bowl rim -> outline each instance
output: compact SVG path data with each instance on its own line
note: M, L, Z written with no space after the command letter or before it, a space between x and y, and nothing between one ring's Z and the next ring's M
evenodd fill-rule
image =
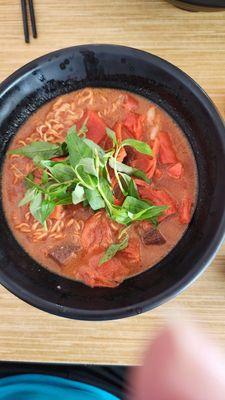
M215 236L203 255L199 258L194 267L181 279L166 290L152 298L138 303L136 305L132 305L115 309L99 310L84 310L60 305L44 299L23 288L6 275L4 271L0 269L0 283L12 293L27 303L42 310L56 315L79 320L99 321L119 319L140 314L140 313L151 310L181 293L185 289L187 288L201 275L211 262L222 243L225 236L225 207ZM29 62L14 72L0 84L0 96L4 95L11 87L15 85L17 80L23 77L26 73L30 73L40 62L44 62L50 57L70 51L89 50L116 51L125 52L126 54L141 58L157 67L158 66L174 77L188 87L189 89L198 99L202 103L209 114L218 131L225 148L225 126L222 118L213 102L202 88L190 76L174 65L167 61L151 53L130 47L112 44L88 44L82 45L72 46L56 50L43 55Z
M179 3L184 4L192 6L196 6L206 8L212 9L213 8L224 8L225 6L225 0L213 0L213 3L209 4L210 3L206 0L176 0L178 4ZM220 11L219 9L218 11Z

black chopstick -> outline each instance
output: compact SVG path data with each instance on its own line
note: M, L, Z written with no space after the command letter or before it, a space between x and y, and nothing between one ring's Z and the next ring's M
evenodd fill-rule
M35 14L34 9L33 0L28 0L30 14L31 24L33 36L35 38L37 38L37 32L36 25Z
M29 43L30 39L29 38L28 16L27 4L27 0L21 0L22 16L23 20L24 38L26 43ZM34 9L33 0L28 0L29 10L30 18L31 22L32 32L34 38L37 38L37 30L36 26L35 13Z
M21 0L22 15L23 21L24 37L26 43L29 43L29 35L28 24L28 20L27 9L26 0Z

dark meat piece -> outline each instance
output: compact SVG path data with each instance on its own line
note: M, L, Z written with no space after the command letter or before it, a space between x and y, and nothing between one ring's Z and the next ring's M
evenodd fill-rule
M115 197L118 201L118 204L122 204L124 200L124 196L118 184L116 184L113 189L113 192Z
M146 245L162 245L166 243L166 241L164 237L162 235L159 230L154 228L149 228L151 229L147 230L142 233L142 242Z
M127 154L123 161L123 163L130 165L131 162L135 160L138 156L138 152L134 149L128 146L126 146L126 152Z
M61 265L66 263L69 259L71 257L80 250L80 246L77 244L69 243L65 243L67 244L63 244L56 246L53 248L48 252L48 256Z

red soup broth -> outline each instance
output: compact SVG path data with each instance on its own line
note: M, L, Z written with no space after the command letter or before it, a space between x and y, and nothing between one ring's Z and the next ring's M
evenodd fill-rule
M133 167L143 170L151 180L150 185L137 178L135 180L140 197L156 205L168 205L168 208L160 219L156 230L148 221L133 223L129 230L129 246L118 253L106 263L99 265L99 260L108 246L116 241L121 226L109 218L104 208L96 213L89 206L77 205L57 206L47 220L47 229L34 219L29 210L29 205L18 207L18 202L23 198L25 191L24 177L33 171L38 183L40 178L32 160L17 154L8 154L4 163L2 185L4 211L10 228L18 242L31 257L44 267L56 273L72 279L80 281L92 287L99 286L115 287L125 279L140 273L153 266L165 257L174 247L183 236L191 220L195 208L198 188L196 162L191 148L182 130L166 112L145 98L135 94L120 90L101 88L86 88L57 98L38 109L23 125L10 143L9 151L24 146L34 141L48 141L52 143L63 142L69 128L75 124L79 128L87 117L88 137L106 149L110 146L109 139L105 132L106 126L114 130L119 141L130 137L144 141L153 148L154 156L144 155L125 147L125 152L120 154L120 160Z

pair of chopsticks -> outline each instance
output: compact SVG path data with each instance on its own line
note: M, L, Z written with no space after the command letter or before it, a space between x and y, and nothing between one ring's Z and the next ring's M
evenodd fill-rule
M29 43L30 39L29 36L28 17L28 11L27 4L27 0L21 0L21 5L23 22L24 36L25 42L28 43ZM34 0L28 0L29 11L30 15L31 26L32 30L33 38L37 38L37 32L35 16L33 1Z

